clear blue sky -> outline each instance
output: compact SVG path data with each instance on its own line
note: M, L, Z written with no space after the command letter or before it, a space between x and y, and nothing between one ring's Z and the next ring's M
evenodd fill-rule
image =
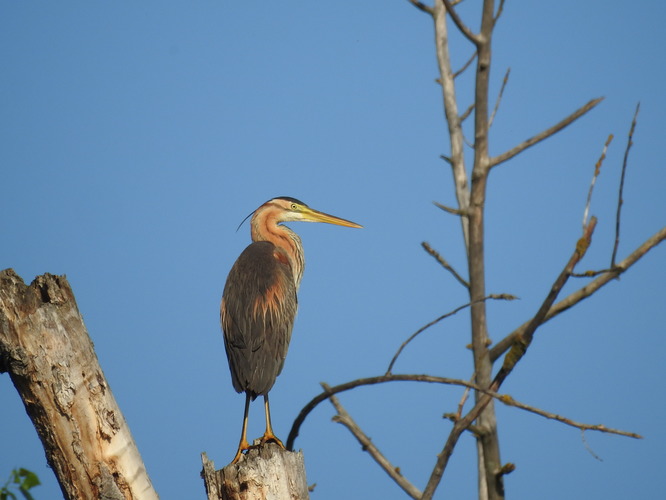
M295 415L319 390L320 380L332 384L383 373L398 345L420 326L466 302L464 290L419 247L427 240L463 273L465 268L458 222L432 205L432 201L454 204L449 169L438 155L448 153L430 19L404 0L321 2L0 2L0 268L12 267L28 282L41 273L67 274L107 377L135 437L154 485L164 499L204 498L199 454L205 450L220 468L233 457L240 429L244 399L231 386L219 325L219 300L228 270L249 240L248 226L235 230L241 219L267 199L284 194L366 226L362 231L319 224L291 224L303 239L308 262L300 293L300 308L286 365L271 394L275 431L285 439ZM515 293L521 301L489 304L490 335L497 341L535 312L578 238L590 176L608 133L616 134L598 182L591 211L600 222L583 269L607 267L611 254L618 181L627 132L637 101L642 107L627 175L620 251L621 259L665 224L664 165L664 3L641 1L534 2L508 1L495 35L492 93L496 93L506 68L512 72L491 136L491 152L496 155L557 121L593 97L607 97L599 107L569 129L493 172L489 187L487 256L489 293ZM585 439L600 461L587 450L578 430L511 408L498 407L502 459L518 467L505 481L509 498L656 498L665 491L664 362L664 248L658 247L618 281L539 330L531 350L502 389L517 399L587 423L599 423L645 434L642 441L588 432ZM451 427L440 415L456 408L459 389L403 384L357 390L340 398L351 414L402 472L421 489ZM317 484L313 499L338 499L342 488L350 498L405 498L344 429L330 420L333 408L327 402L309 416L295 445L305 452L308 481ZM0 481L15 466L35 470L43 482L35 498L58 498L59 491L37 437L7 374L0 378ZM467 316L464 312L426 332L405 351L394 371L467 378L472 374ZM474 440L463 437L442 483L438 498L476 499ZM470 56L470 47L454 36L453 61L458 68ZM261 404L251 410L250 437L263 433ZM459 81L463 110L470 101L469 77ZM474 0L460 12L476 28Z

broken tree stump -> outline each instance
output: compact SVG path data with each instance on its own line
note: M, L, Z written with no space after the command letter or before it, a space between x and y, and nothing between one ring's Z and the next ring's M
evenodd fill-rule
M208 500L309 500L309 495L302 452L291 452L283 449L273 443L268 443L263 445L253 447L235 464L230 464L219 470L215 470L214 462L207 458L206 452L202 453L203 470L202 474L205 484Z

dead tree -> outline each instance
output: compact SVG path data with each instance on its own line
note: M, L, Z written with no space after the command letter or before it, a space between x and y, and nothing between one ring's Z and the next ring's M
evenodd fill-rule
M509 75L507 71L494 106L490 105L489 89L493 33L503 11L504 1L481 0L480 30L474 31L458 14L455 7L461 0L436 0L430 5L418 0L407 0L432 19L433 24L437 63L450 152L441 158L450 166L457 206L434 203L445 212L459 218L467 260L466 273L456 271L439 252L424 242L422 247L442 265L467 292L470 301L425 325L405 341L391 361L385 374L357 380L331 387L324 384L324 391L309 402L294 422L286 447L293 445L303 421L318 404L329 399L336 409L335 420L345 426L386 473L413 499L431 499L439 486L450 457L462 433L469 430L477 440L479 498L493 500L504 499L503 476L512 471L514 466L501 460L494 401L499 401L581 429L615 433L636 438L637 434L579 423L568 418L525 405L497 392L502 384L526 353L539 326L585 299L625 272L644 255L666 238L666 227L659 230L622 261L616 262L622 200L622 180L616 216L616 240L609 267L598 271L577 273L576 267L590 246L597 219L589 216L591 193L605 155L607 144L594 170L580 238L572 243L571 254L552 283L537 311L518 328L493 345L489 339L486 309L487 300L512 300L511 294L487 294L484 246L486 217L486 198L490 172L526 150L564 129L596 107L603 99L592 99L550 127L497 155L490 154L490 129ZM412 484L372 442L342 406L336 394L364 385L392 382L399 380L457 385L465 388L457 409L446 415L454 424L432 468L432 472L423 490ZM407 344L424 330L463 309L469 310L473 377L470 381L420 374L396 374L392 372L395 361ZM451 63L448 28L451 24L469 44L471 58L460 69L454 70ZM464 109L458 101L457 77L467 71L474 71L473 102ZM559 293L572 276L590 280L583 286L558 302ZM626 150L622 173L623 180L636 121L634 117ZM469 409L465 410L469 391L473 391L474 400ZM472 121L465 137L464 123L468 118ZM503 357L500 368L494 366Z
M0 373L8 372L42 441L48 462L56 475L65 499L158 499L130 431L102 371L70 286L65 277L47 274L37 277L28 287L11 268L0 272Z

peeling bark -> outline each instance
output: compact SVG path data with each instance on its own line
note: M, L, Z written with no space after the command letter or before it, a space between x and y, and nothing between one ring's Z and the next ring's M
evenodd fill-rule
M126 422L105 379L70 286L65 277L46 274L37 277L28 287L11 268L0 272L0 373L8 372L42 441L48 462L55 473L65 499L158 499Z
M302 452L292 452L284 450L275 444L271 443L251 448L237 464L231 464L219 470L215 470L214 463L208 459L206 453L202 453L203 470L202 477L205 483L208 500L280 500L284 499L299 500L308 500L309 496L303 456Z

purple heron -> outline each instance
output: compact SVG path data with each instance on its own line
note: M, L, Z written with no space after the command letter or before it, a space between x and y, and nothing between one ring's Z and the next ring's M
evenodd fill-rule
M231 269L227 278L220 307L220 313L226 352L234 388L239 393L245 392L246 397L241 437L236 455L231 463L236 463L250 446L246 437L250 402L262 395L264 400L266 429L259 443L274 442L284 448L283 444L272 431L268 394L283 367L287 352L297 308L297 293L303 274L305 262L303 248L299 236L281 223L291 221L322 222L356 228L362 227L356 223L314 210L301 201L288 197L277 197L263 204L251 214L251 238L253 242L242 252Z

